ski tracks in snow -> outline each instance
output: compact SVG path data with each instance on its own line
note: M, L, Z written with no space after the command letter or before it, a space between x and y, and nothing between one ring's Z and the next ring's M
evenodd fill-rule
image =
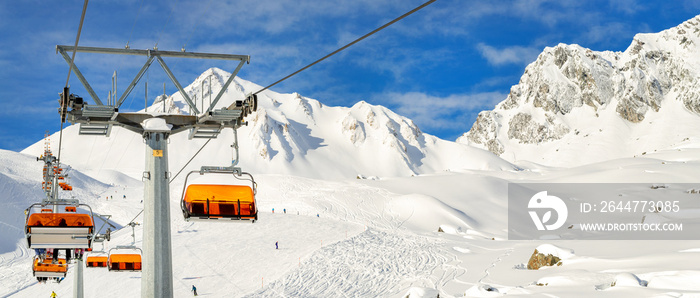
M493 268L504 258L508 257L514 250L514 248L509 248L501 255L495 259L491 265L484 270L484 276L479 279L477 283L478 284L482 284L482 281L490 275L489 270Z
M441 240L408 233L385 232L372 228L354 237L325 247L315 253L311 258L300 264L299 269L291 272L257 292L251 293L251 297L376 297L392 293L398 294L412 287L440 288L448 281L464 273L465 270L451 264L453 260L449 260L435 243Z

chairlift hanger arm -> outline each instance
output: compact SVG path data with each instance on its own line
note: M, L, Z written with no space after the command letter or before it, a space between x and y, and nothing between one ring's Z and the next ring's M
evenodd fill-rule
M103 228L107 224L113 228L116 229L116 227L110 223L109 222L109 218L111 218L111 215L105 215L95 214L94 217L100 218L103 222L102 227L101 225L99 229L96 230L97 235Z

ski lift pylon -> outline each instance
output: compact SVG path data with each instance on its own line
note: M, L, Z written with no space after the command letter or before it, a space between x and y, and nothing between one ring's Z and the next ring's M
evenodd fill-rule
M200 171L192 171L186 176L182 194L181 207L185 220L213 220L220 219L243 220L257 220L257 205L255 200L256 188L256 183L252 175L232 166L233 167L202 167ZM194 173L200 173L200 175L211 174L227 174L231 175L238 180L249 180L251 185L219 184L187 184L189 176ZM247 175L250 178L242 178Z

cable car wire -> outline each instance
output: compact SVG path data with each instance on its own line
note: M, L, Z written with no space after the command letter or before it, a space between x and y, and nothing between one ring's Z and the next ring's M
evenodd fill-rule
M204 148L212 139L210 139L212 138L208 139L192 157L178 172L169 182L170 183L172 183L175 179L185 168Z
M182 47L182 51L184 52L188 43L194 35L197 29L199 24L203 22L196 22L194 28L186 40ZM210 5L211 7L212 0L209 0L202 14L204 16L206 16L207 11L208 12Z
M158 45L159 42L165 29L169 23L170 20L173 14L177 7L179 0L176 0L168 17L166 20L166 21L158 35L157 38L154 48L155 49L157 49Z
M289 75L254 93L253 94L255 95L274 86L283 81L301 72L322 61L338 53L362 40L374 34L408 16L436 1L437 0L430 0L410 11L376 29L355 40L350 43L327 55L304 67Z
M133 33L139 17L143 2L145 1L141 0L137 12L129 37L126 44L125 48L130 48L129 44L132 37L133 37Z
M85 16L88 3L89 0L85 0L84 3L80 21L75 42L74 49L71 59L71 63L74 63L78 45ZM69 69L65 87L68 87L69 81L71 75L72 67L69 66Z

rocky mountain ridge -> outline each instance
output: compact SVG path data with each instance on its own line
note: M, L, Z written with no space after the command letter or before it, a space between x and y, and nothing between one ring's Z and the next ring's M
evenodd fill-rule
M637 34L628 49L623 52L598 52L575 45L560 44L554 47L545 48L536 61L528 65L518 84L512 87L509 95L491 111L481 112L470 130L456 141L484 148L509 160L524 159L542 162L541 154L561 155L559 151L568 147L562 142L602 146L611 136L605 136L604 130L619 130L613 127L599 127L598 131L589 129L601 123L625 127L631 135L615 135L630 142L613 142L608 145L627 147L607 150L617 156L579 158L574 164L599 161L608 158L622 157L630 153L641 154L630 147L640 147L643 151L665 149L693 135L680 136L671 142L652 142L655 144L638 144L631 137L635 131L653 131L648 125L650 119L665 118L671 122L675 117L700 119L700 15L675 27L658 33L648 34ZM553 148L531 149L542 145ZM530 150L541 152L532 154L522 152ZM680 103L683 109L670 107ZM562 162L551 162L553 166Z

